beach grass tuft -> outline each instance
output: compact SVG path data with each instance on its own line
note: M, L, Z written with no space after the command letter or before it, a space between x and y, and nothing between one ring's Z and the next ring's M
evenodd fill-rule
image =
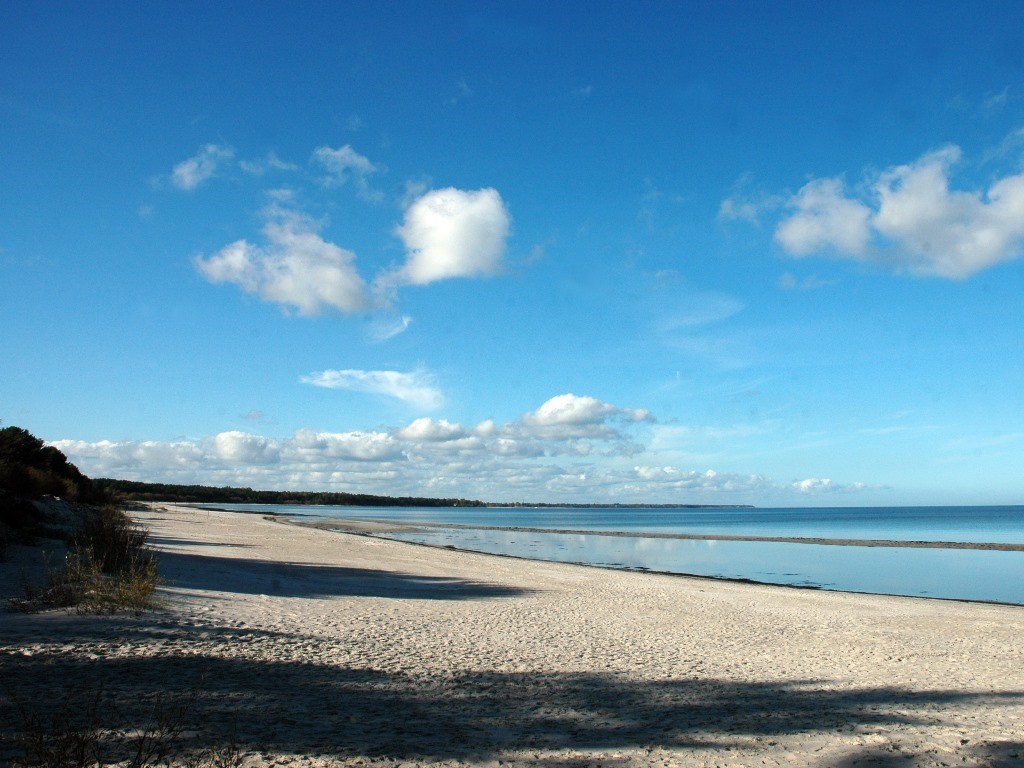
M88 511L80 530L73 536L62 568L46 564L46 584L42 587L25 586L25 597L12 600L9 605L14 611L31 612L55 608L73 608L81 613L139 612L155 606L154 595L159 582L155 553L146 544L149 531L134 523L124 511L110 504Z
M18 754L11 763L15 767L56 766L63 768L90 768L103 765L117 765L123 768L155 768L159 766L179 766L183 768L239 768L243 762L243 750L234 741L197 750L190 750L184 745L189 704L171 704L165 697L158 697L149 718L143 725L114 725L120 714L117 702L100 687L86 686L69 688L56 706L44 711L39 703L28 704L11 696L20 728L12 740Z

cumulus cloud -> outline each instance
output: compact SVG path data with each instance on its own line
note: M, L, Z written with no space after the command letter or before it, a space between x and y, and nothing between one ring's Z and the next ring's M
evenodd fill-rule
M865 188L864 201L848 195L840 178L820 179L809 182L788 202L796 211L778 225L774 237L786 252L797 257L825 251L841 257L883 263L915 275L962 279L1000 263L1019 258L1024 252L1024 173L1000 177L985 190L950 190L950 170L962 157L959 147L949 146L904 165L892 167L874 177Z
M577 396L570 393L553 397L544 403L535 411L524 416L524 422L541 426L547 426L571 424L576 425L602 423L606 417L616 412L616 407L588 396Z
M493 275L502 270L502 259L509 234L511 218L498 192L491 188L472 191L446 188L427 192L413 201L406 210L403 224L395 230L407 248L407 262L390 279L406 284L425 285L442 279Z
M394 460L402 456L400 448L391 435L381 432L365 432L359 431L343 433L315 432L311 430L298 430L293 443L294 448L307 459L317 460L332 459L345 459L357 461L371 461Z
M405 440L435 442L451 441L465 437L466 433L464 429L456 423L452 423L444 419L436 421L429 418L419 418L397 432L397 436Z
M94 467L134 470L148 470L157 468L173 472L177 470L194 471L201 466L205 455L201 446L189 441L164 442L154 441L115 442L106 440L94 442L71 440L59 440L51 443L68 456L75 456L77 460ZM110 474L102 471L94 474Z
M957 147L948 148L926 155L913 163L895 168L882 175L876 187L880 203L873 224L879 232L894 241L905 255L905 265L913 272L951 278L964 278L993 265L1021 255L1024 241L1024 174L1003 177L991 185L986 193L949 190L949 169L961 156Z
M781 485L761 475L684 468L658 461L665 451L650 443L642 459L630 459L616 448L625 429L648 417L642 409L625 409L588 397L565 395L552 398L523 417L502 424L488 419L470 428L446 419L419 418L398 427L334 432L299 428L291 436L275 437L231 430L208 437L170 442L149 441L99 442L64 440L53 443L87 474L154 481L314 490L319 489L394 495L448 495L495 500L635 501L648 500L688 503L712 496L723 502L753 503L827 492L853 492L865 488L859 484L844 485L814 478Z
M426 285L443 279L485 277L501 273L512 219L496 189L462 190L451 187L432 190L424 182L408 182L401 203L405 214L393 232L405 245L404 261L377 273L372 298L356 266L355 254L322 237L323 224L298 210L301 189L278 187L264 190L271 202L264 212L263 240L249 237L233 241L214 253L195 256L193 262L200 274L213 283L232 283L245 291L301 315L318 315L327 311L380 313L380 319L367 327L367 338L381 342L406 331L412 319L394 310L399 288L406 285ZM177 188L191 191L230 166L254 178L273 172L295 172L300 167L271 152L254 159L238 159L232 146L210 143L174 167L168 180ZM369 180L387 170L353 148L349 143L336 147L321 145L313 150L308 163L323 187L353 186L361 197L377 202L384 194L371 188ZM157 185L168 177L158 175L153 181ZM312 179L305 173L296 180Z
M869 221L871 210L858 201L845 197L842 179L821 179L810 182L802 188L790 202L790 206L796 209L796 213L781 223L775 233L775 239L792 255L803 256L822 250L832 249L857 256L865 252L870 236Z
M207 144L199 150L197 154L175 165L172 171L171 178L172 184L181 190L192 190L216 174L219 166L224 162L231 160L234 156L234 149L228 146L213 144Z
M578 396L571 393L551 397L536 410L522 416L522 423L528 427L538 429L549 434L574 434L582 436L596 434L591 428L604 426L609 419L616 418L634 423L651 419L649 412L643 409L631 409L618 407L589 396Z
M383 395L398 399L420 408L433 409L440 407L444 401L443 395L436 386L432 375L423 371L405 372L386 370L358 370L354 369L336 370L329 369L301 377L301 382L315 386L333 389L341 389Z
M280 449L276 442L266 437L238 431L230 431L217 434L213 439L215 456L223 461L235 464L268 464L277 461L280 455Z
M594 441L605 445L605 454L627 456L639 452L641 448L623 428L640 422L653 420L648 411L641 409L622 408L591 397L566 393L549 399L534 411L524 414L518 421L503 428L502 436L511 441L500 449L512 453L521 452L552 455L564 453L586 455L595 449Z
M293 307L302 315L317 315L329 309L348 314L365 310L368 306L365 283L355 268L355 254L323 239L319 233L319 225L304 215L274 206L267 211L267 221L263 229L267 244L259 247L243 239L230 244L208 258L198 257L193 261L197 269L211 283L234 283L243 290L285 307Z

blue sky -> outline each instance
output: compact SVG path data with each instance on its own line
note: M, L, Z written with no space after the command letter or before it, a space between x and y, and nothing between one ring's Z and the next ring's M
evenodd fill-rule
M620 3L541 3L67 4L14 2L4 7L0 59L0 418L56 444L89 475L160 481L517 500L836 505L1022 503L1024 491L1024 13L1018 3L856 3L647 3L626 12Z

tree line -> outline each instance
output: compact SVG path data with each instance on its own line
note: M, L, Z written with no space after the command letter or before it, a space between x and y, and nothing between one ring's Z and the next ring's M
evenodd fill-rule
M382 507L408 506L423 507L475 507L484 506L484 502L457 498L430 498L401 496L397 497L343 492L274 491L256 490L246 487L219 487L141 482L104 478L92 480L95 487L105 493L130 501L161 501L185 503L228 503L359 506Z

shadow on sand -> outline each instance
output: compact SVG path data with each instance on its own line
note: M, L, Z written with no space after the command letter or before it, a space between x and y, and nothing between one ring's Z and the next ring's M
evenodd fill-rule
M284 563L277 561L193 555L166 551L160 551L160 570L165 584L187 590L215 590L239 593L304 598L348 596L441 600L470 600L522 596L531 591L502 585L456 578L429 577L392 571L301 563Z
M511 750L611 750L649 747L722 749L732 744L750 745L750 737L763 737L766 751L773 736L824 733L854 736L873 726L936 723L949 708L983 702L988 706L1021 703L1024 693L992 694L947 690L913 691L894 686L835 691L817 680L763 683L697 678L637 682L615 674L460 673L434 677L326 664L247 659L230 653L240 638L234 629L204 631L204 637L223 649L220 655L160 655L159 646L149 648L151 655L91 658L62 654L59 649L28 657L0 656L0 669L6 689L0 709L0 728L17 728L12 696L24 702L38 690L82 690L83 700L99 689L110 705L102 708L107 729L147 721L156 706L185 708L188 727L197 729L193 748L222 743L231 734L245 749L290 754L475 760L493 758ZM905 765L906 756L895 749L852 755L845 764ZM1012 765L1024 749L1017 743L1000 745L998 754L989 752L984 765ZM125 623L125 641L144 646L152 631ZM258 631L247 630L247 642L281 642ZM56 705L37 695L31 704L42 709ZM185 626L166 630L188 637Z

